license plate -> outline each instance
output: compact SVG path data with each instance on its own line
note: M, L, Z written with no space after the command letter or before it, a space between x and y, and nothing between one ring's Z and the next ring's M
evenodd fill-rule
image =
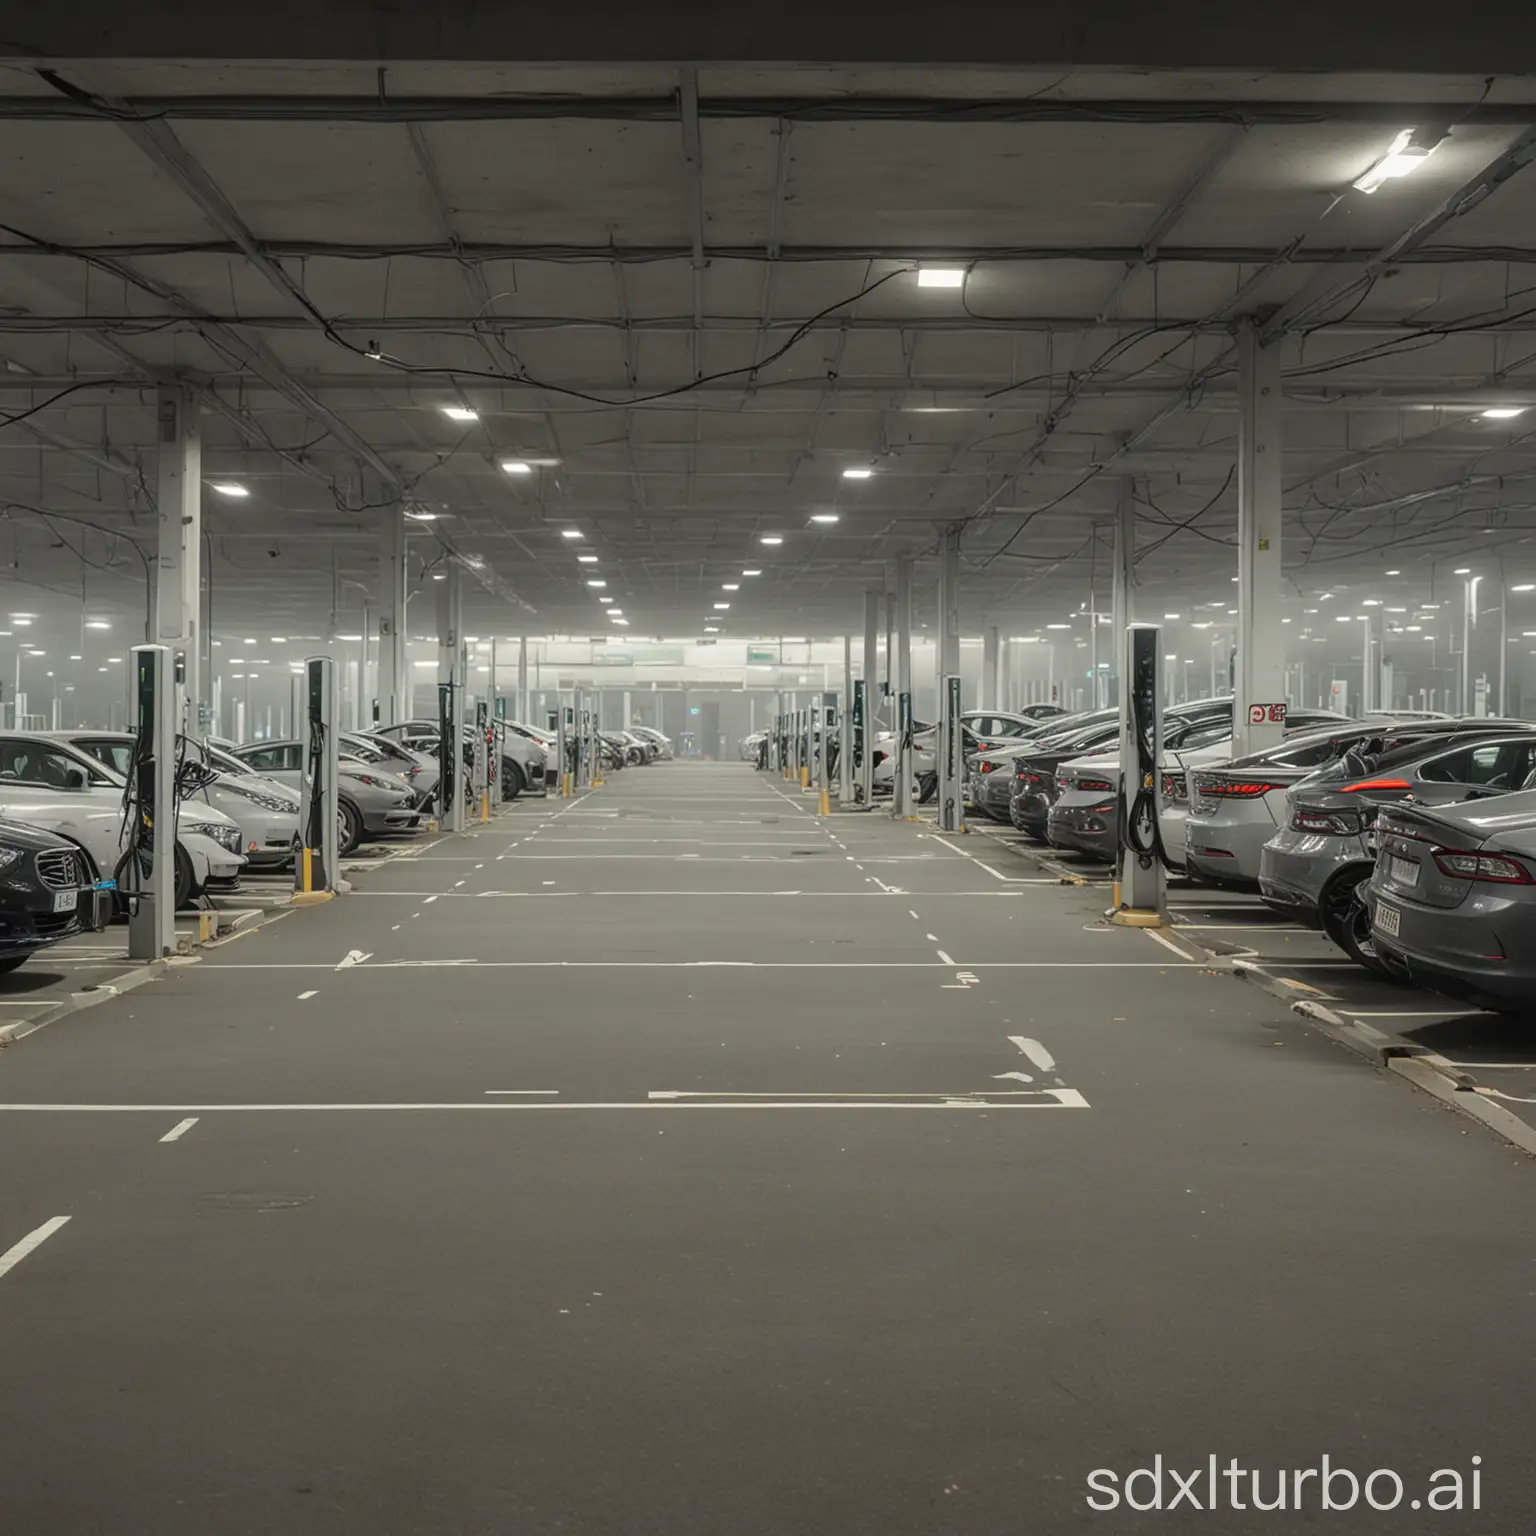
M1373 920L1373 929L1386 936L1393 937L1400 935L1400 909L1378 901L1375 910Z
M55 913L71 912L77 908L78 890L60 890L54 892L53 909Z
M1417 862L1395 856L1389 856L1388 867L1391 878L1399 883L1409 886L1415 886L1419 875L1420 867Z

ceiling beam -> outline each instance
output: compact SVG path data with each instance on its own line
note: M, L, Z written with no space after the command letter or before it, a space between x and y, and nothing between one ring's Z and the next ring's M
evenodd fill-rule
M705 264L727 261L804 263L909 262L928 261L971 265L1068 261L1111 264L1257 266L1274 260L1274 248L1245 246L1162 246L1150 260L1140 245L953 245L913 241L868 245L702 245ZM273 262L290 259L504 261L574 265L619 262L634 264L694 261L694 244L639 244L517 243L484 241L344 242L272 238L256 242L259 253ZM131 260L174 255L244 255L246 250L239 240L129 242L60 245L41 239L11 239L0 240L0 257L43 261L62 258ZM1392 260L1402 265L1536 264L1536 246L1480 244L1461 246L1418 246L1398 252ZM1297 247L1286 256L1293 265L1329 265L1359 257L1359 252L1346 247Z
M1536 103L1480 103L1476 101L1194 99L869 95L700 97L697 115L702 119L784 119L805 123L881 122L982 123L1110 123L1134 127L1218 123L1264 126L1304 126L1329 123L1366 123L1398 128L1420 122L1508 125L1536 119ZM558 119L669 123L677 121L677 101L673 95L517 94L434 96L229 94L142 95L113 101L108 113L69 97L15 95L0 100L0 119L37 122L99 120L113 112L155 121L241 121L397 123L543 121Z

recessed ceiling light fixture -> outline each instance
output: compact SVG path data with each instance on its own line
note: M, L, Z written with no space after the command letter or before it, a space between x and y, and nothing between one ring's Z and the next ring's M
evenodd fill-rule
M599 558L596 554L585 553L578 555L578 563L589 564L598 562Z
M569 528L561 530L561 536L566 539L571 540L580 540L585 537L581 530Z
M722 583L722 590L727 591L735 591L740 589L740 583Z
M728 610L731 606L729 602L716 602L713 606L715 610L719 611Z
M744 569L742 573L743 577L755 577L762 574L761 569L754 568L752 569Z
M236 482L220 481L222 482L210 482L210 488L217 493L226 497L234 499L241 499L248 498L250 494L249 489L245 486Z
M521 475L531 474L533 466L525 460L517 459L509 459L501 461L500 468L508 474Z
M765 535L760 538L760 543L766 546L775 546L782 545L784 541L781 536L773 535Z
M431 522L437 520L437 513L422 509L413 509L405 512L404 516L408 520L420 522Z
M1375 192L1385 181L1406 176L1423 164L1447 135L1429 130L1410 128L1399 132L1385 154L1352 184L1356 189L1369 194Z
M918 272L918 287L958 289L964 285L966 274L964 268L950 267L919 267Z
M836 524L840 519L838 513L823 513L819 514L813 514L810 520L814 523L819 524Z
M86 620L85 627L92 630L110 630L111 626L110 622L102 619Z
M1465 576L1471 574L1470 568L1456 568L1452 573Z
M474 410L461 405L442 406L442 413L451 421L463 423L478 421L478 413Z
M853 480L863 480L873 477L873 468L866 466L846 467L842 472L842 478Z
M588 579L586 584L591 588L602 588L606 587L606 581L603 579Z
M1510 591L1514 593L1525 593L1536 590L1536 584L1526 583L1511 586Z
M1516 418L1524 414L1526 407L1496 407L1481 411L1481 419L1490 420L1506 420Z

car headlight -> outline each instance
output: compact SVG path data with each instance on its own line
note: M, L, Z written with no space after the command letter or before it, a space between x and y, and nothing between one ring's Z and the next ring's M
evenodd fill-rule
M238 827L226 824L204 823L184 825L183 831L199 834L207 837L231 853L239 853L241 837Z
M10 868L22 857L23 850L5 845L0 845L0 871Z
M226 784L224 788L256 805L273 812L285 812L296 815L299 807L293 802L264 792Z
M382 790L393 790L394 786L379 778L366 774L358 774L353 776L357 782Z

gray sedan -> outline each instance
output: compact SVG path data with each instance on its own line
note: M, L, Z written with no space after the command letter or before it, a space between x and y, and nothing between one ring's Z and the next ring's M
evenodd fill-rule
M366 833L377 834L415 831L422 817L415 792L407 782L377 766L341 759L339 766L338 802L343 829L341 853L354 851ZM301 744L295 740L251 743L239 748L235 754L258 772L298 789L301 775Z
M1536 789L1450 806L1399 805L1384 809L1378 821L1379 855L1367 890L1374 952L1387 970L1405 979L1497 1011L1525 1013L1536 1000Z

